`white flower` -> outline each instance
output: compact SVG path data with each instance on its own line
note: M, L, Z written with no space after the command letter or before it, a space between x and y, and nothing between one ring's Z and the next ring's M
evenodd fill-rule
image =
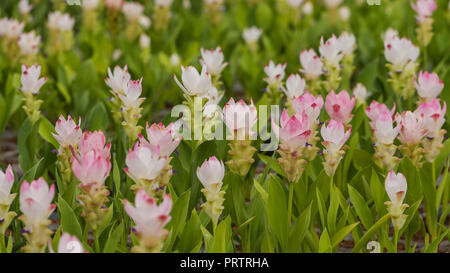
M186 95L191 96L202 96L206 95L209 90L210 90L212 86L211 79L211 75L207 72L207 68L203 64L201 74L192 66L186 66L188 67L181 66L182 71L181 80L182 78L182 83L178 80L176 76L174 76L176 82Z
M126 161L127 169L124 169L130 177L137 182L141 180L153 180L160 174L162 170L165 166L167 161L167 157L160 157L159 154L153 153L149 147L136 143L136 144L133 150L130 150L126 157Z
M140 80L136 80L136 81L131 80L124 84L122 89L123 95L119 93L118 95L126 109L135 109L139 107L145 99L143 98L139 98L142 92L142 77Z
M302 4L304 0L287 0L288 5L293 8L297 8Z
M204 187L207 191L213 194L219 192L222 185L222 181L224 177L225 172L225 168L223 162L218 160L217 158L213 156L203 162L203 164L197 168L197 176L200 181Z
M329 38L325 43L322 35L322 38L321 36L319 51L321 55L321 57L325 60L327 65L337 66L338 67L343 55L342 56L341 44L334 34L333 34L331 38Z
M99 3L99 0L82 0L82 5L83 9L92 10L97 8Z
M32 11L33 6L29 4L28 0L20 0L19 4L18 5L19 9L19 13L23 15L26 14L30 13L31 9Z
M228 64L229 63L224 63L224 55L220 46L215 49L207 50L203 50L205 49L201 48L201 54L202 58L200 62L204 65L206 66L208 72L212 74L212 75L219 76L222 71Z
M257 43L260 38L262 34L262 30L254 26L253 26L249 28L245 28L243 32L243 37L246 43L249 44Z
M355 36L352 34L348 34L347 32L343 32L339 37L338 40L339 44L342 54L347 55L348 55L352 54L356 47L356 43Z
M303 6L302 11L305 15L309 15L313 13L314 9L314 7L312 3L310 2L306 2Z
M47 24L50 29L62 31L71 31L75 22L73 18L72 18L66 13L62 13L58 11L49 14L48 18L48 22Z
M139 41L141 49L142 48L147 48L149 47L151 42L150 37L144 34L141 34L140 37Z
M108 78L105 79L106 84L109 86L114 93L118 93L123 92L123 87L127 85L131 78L131 76L128 72L126 64L123 70L121 67L117 66L115 67L113 73L109 67L108 70Z
M405 177L402 173L394 174L396 173L392 170L391 170L388 175L385 182L385 188L391 202L395 205L401 205L405 197L407 189L407 182Z
M399 34L397 30L390 28L388 28L382 36L383 41L385 45L388 44L392 43L393 39L399 36Z
M340 18L344 21L346 21L350 18L351 14L350 8L346 6L344 6L340 8L339 11Z
M151 22L150 18L144 15L143 15L139 17L139 23L144 29L148 29L150 27L151 23Z
M58 243L57 253L83 253L85 252L80 241L79 240L75 235L71 236L70 234L64 232L61 236ZM50 253L54 253L54 252L51 245L51 241L49 241L48 248L49 246L49 251Z
M394 37L391 42L385 44L385 49L384 53L386 60L392 64L395 71L401 71L410 63L415 62L418 57L420 52L418 47L413 44L410 40L406 38L402 38Z
M18 44L20 48L21 54L25 56L30 55L35 55L38 53L39 49L39 45L41 38L39 35L37 37L34 31L32 31L28 33L24 33L19 36Z
M156 0L155 3L157 6L164 7L170 7L168 6L172 5L173 0Z
M142 15L144 11L144 7L139 3L135 2L125 2L123 5L122 10L127 20L131 21L138 20Z
M360 83L359 82L353 90L353 93L357 100L359 104L365 103L367 99L368 96L366 87L362 84Z
M325 0L325 3L326 7L330 9L338 7L342 2L344 0Z
M270 85L274 85L276 86L280 85L285 76L285 70L287 63L281 64L274 65L276 64L271 60L268 65L264 66L264 70L267 76L267 77L263 79Z
M170 58L170 62L173 67L179 66L181 62L179 55L175 53L174 53L172 54L171 54Z
M303 94L306 84L305 80L301 78L298 74L291 74L288 78L286 82L286 88L283 87L283 90L288 98L293 99L294 97L298 97Z
M81 116L77 125L69 114L67 121L62 114L55 125L55 130L56 134L52 133L55 139L57 140L61 147L70 147L68 146L76 147L80 140L82 135L82 131L80 127L81 123Z
M105 4L107 8L116 10L120 10L124 2L124 0L105 0Z
M323 74L323 69L322 71L323 64L319 57L318 57L313 49L309 49L311 50L303 50L300 54L300 62L303 68L301 71L306 77L311 78L316 78L322 74Z
M15 194L10 194L11 189L14 183L14 176L11 165L8 165L8 166L5 172L3 172L0 168L0 206L9 206L12 202L14 200ZM4 216L0 214L0 217L3 217ZM0 209L0 213L2 212ZM2 219L0 218L1 221Z
M10 19L4 18L0 23L0 35L5 36L10 39L14 39L19 37L22 33L25 26L25 24L14 19Z
M34 66L34 65L29 67L24 65L22 65L22 70L21 81L22 87L19 89L24 93L26 93L37 94L42 86L47 80L47 78L40 78L41 66Z
M242 100L236 102L231 97L224 107L223 112L223 118L225 123L229 130L233 132L235 131L242 132L246 134L253 135L254 133L252 130L257 120L257 111L252 100L250 105L248 105Z

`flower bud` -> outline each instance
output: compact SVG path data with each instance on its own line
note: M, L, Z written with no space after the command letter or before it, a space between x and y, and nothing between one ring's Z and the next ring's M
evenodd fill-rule
M430 101L438 97L441 92L442 91L444 86L443 82L439 78L439 77L435 72L431 73L430 73L426 71L424 72L420 71L414 83L415 86L419 96L423 99L427 101Z
M326 110L330 117L334 120L339 121L347 125L351 120L353 116L351 113L354 107L355 103L355 97L351 98L350 97L347 91L343 90L336 95L334 91L332 91L327 95L325 105Z

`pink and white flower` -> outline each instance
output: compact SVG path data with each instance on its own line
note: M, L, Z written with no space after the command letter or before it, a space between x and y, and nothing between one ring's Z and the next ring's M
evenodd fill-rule
M205 50L201 47L201 53L202 59L199 61L204 65L205 65L207 70L211 75L218 76L222 71L228 64L229 63L224 63L224 55L220 46L215 49Z
M313 49L309 49L311 50L303 50L300 54L300 62L303 68L301 71L307 78L316 78L323 74L323 64L322 62Z
M29 66L22 65L22 70L21 81L22 87L19 89L25 94L38 94L40 89L45 83L48 79L46 77L40 78L41 68L41 66L37 66L33 65L28 67Z
M335 35L333 34L331 38L329 38L325 43L323 36L321 37L319 50L321 57L325 62L327 66L332 66L339 67L339 63L341 60L343 56L341 43Z
M411 5L413 9L417 12L417 19L419 22L427 18L432 16L433 12L437 9L437 5L435 0L417 0L417 3L415 4L411 0Z
M10 194L12 187L14 183L14 173L13 173L11 165L8 165L8 166L5 172L3 172L0 168L0 208L3 206L7 207L11 204L15 197L15 194ZM1 218L3 217L2 213L4 213L2 209L0 209L0 221L4 219Z
M22 33L25 26L25 23L17 21L18 20L13 19L9 19L5 18L0 23L0 36L4 36L8 38L9 39L15 39L19 37Z
M58 243L57 253L85 253L85 252L81 243L78 238L74 235L72 236L64 231L61 236ZM54 253L54 252L52 248L51 242L49 239L48 248L49 246L49 251L50 253Z
M56 205L51 203L54 197L55 191L55 186L53 183L50 188L47 183L42 177L37 180L35 180L30 183L24 180L20 188L20 209L23 213L26 218L26 226L27 230L31 232L33 228L40 224L45 223L50 215L56 207Z
M19 36L18 44L20 48L21 54L25 56L31 55L35 55L38 53L39 49L39 44L41 40L41 38L38 34L37 36L34 31L32 31L28 33L24 33Z
M66 121L63 115L61 115L55 125L55 130L56 134L52 133L53 137L59 142L61 148L64 147L77 147L80 140L82 136L82 131L80 127L81 123L81 117L80 117L77 125L69 114Z
M337 154L341 149L350 136L351 132L351 128L345 132L344 126L342 122L333 120L330 121L327 127L325 123L321 129L321 135L324 141L322 142L326 149L327 153L333 154Z
M287 78L286 83L286 88L282 87L283 90L286 95L289 99L293 99L302 95L304 91L306 84L305 80L301 78L298 74L292 74Z
M294 99L293 98L292 106L295 112L298 114L305 112L308 117L310 125L317 124L319 123L318 117L319 117L322 108L324 103L324 101L321 95L318 95L317 98L312 95L308 92L305 92L304 94Z
M47 25L49 29L56 30L63 32L67 31L71 31L73 28L75 21L70 15L66 13L61 13L60 11L57 11L50 13L48 17L48 21Z
M440 133L441 128L445 122L446 107L446 103L444 100L443 107L441 107L441 103L438 99L434 99L429 102L422 103L417 110L423 117L424 121L424 128L428 131L427 136L431 138L437 137Z
M129 151L127 155L126 160L127 167L125 170L130 177L137 182L140 181L150 181L155 179L160 174L162 170L165 166L167 162L167 156L161 157L157 152L159 151L153 152L148 146L136 143L134 149Z
M72 163L72 169L75 175L81 183L83 187L91 187L99 189L103 186L106 179L109 175L111 167L111 164L109 158L107 159L97 150L91 150L86 153L82 154L80 158L75 157Z
M395 37L389 42L385 42L385 49L384 53L386 60L392 64L394 70L399 72L403 71L408 64L415 62L418 57L420 52L418 47L413 44L410 40L404 37L400 39L399 37Z
M356 48L356 40L354 35L350 33L344 32L339 36L338 41L340 48L341 51L343 55L349 55L353 53L353 52Z
M387 177L385 181L385 189L387 193L389 198L395 207L397 207L402 204L403 201L405 197L407 189L407 182L405 176L401 173L396 174L392 169L387 176Z
M19 13L22 15L29 14L33 7L34 6L30 5L28 0L20 0L19 5L18 3Z
M107 8L115 10L120 10L122 7L124 3L124 0L105 0L105 4Z
M208 159L204 161L202 165L198 167L196 173L198 178L204 187L208 192L212 194L217 193L220 191L225 173L225 168L223 162L218 160L214 155Z
M104 79L106 83L111 89L114 93L119 93L123 92L123 87L127 85L131 78L131 76L128 71L126 64L123 70L120 66L115 66L113 73L109 67L108 70L108 77Z
M275 86L277 87L281 85L281 81L284 79L285 75L285 70L287 63L281 64L274 65L276 64L271 60L269 63L269 65L265 65L264 70L267 76L267 77L263 79L271 86Z
M277 137L280 141L283 149L287 149L291 152L294 152L301 148L305 147L307 142L310 137L311 133L309 121L307 114L304 112L300 114L296 114L290 117L285 108L283 110L280 121L281 129L272 118L272 128Z
M110 153L111 143L106 144L106 139L102 131L98 130L99 131L89 132L85 132L80 140L78 149L81 156L91 151L96 151L98 155L99 154L106 160L109 162L110 158Z
M391 121L396 109L395 103L391 110L384 104L382 104L376 101L372 101L370 105L371 106L366 107L365 111L367 116L368 116L371 121L370 125L373 129L375 127L375 123L379 117L386 113L391 117Z
M142 78L136 81L132 80L128 81L123 87L123 91L124 95L123 95L119 93L117 94L118 96L121 100L126 109L128 109L139 108L139 107L145 99L146 98L140 98L139 96L141 95L142 91Z
M125 2L122 7L122 10L125 16L128 21L137 21L143 15L144 9L144 8L140 3L136 2Z
M99 4L99 0L83 0L82 3L82 8L88 10L93 10L97 8Z
M443 89L444 85L442 81L443 80L440 80L438 75L434 72L430 73L426 71L424 72L420 71L417 77L416 76L415 86L419 96L427 101L431 101L435 98L437 98Z
M399 37L399 35L398 31L392 28L388 28L384 33L382 36L383 41L385 45L388 44L392 43L392 42L394 39Z
M172 4L173 0L156 0L155 3L155 5L162 7L168 7Z
M253 44L258 42L262 34L262 30L254 26L253 26L249 28L245 28L243 32L243 37L246 43L249 44Z
M172 207L172 201L169 195L165 195L162 203L159 206L154 199L148 196L144 190L140 189L136 195L135 200L135 206L131 205L127 199L123 201L125 210L135 223L136 225L135 229L138 234L144 238L159 238L164 237L168 232L164 230L164 226L169 222L171 218L169 214Z
M287 0L288 5L293 8L299 8L300 6L304 1L305 0Z
M359 83L354 87L353 92L353 94L359 104L362 104L366 102L368 95L366 87L363 84Z
M181 141L183 135L176 136L175 124L171 123L166 127L161 123L157 124L157 123L152 124L149 128L148 122L146 125L146 129L148 141L141 135L139 137L141 143L147 146L154 152L159 151L158 154L161 156L166 157L170 156L177 147Z
M344 1L342 0L325 0L325 4L327 8L332 9L336 8Z
M226 125L230 131L235 132L243 132L250 135L254 134L253 130L252 130L257 120L257 111L252 99L250 105L248 105L242 100L236 102L231 97L224 107L223 112L223 118Z
M401 113L401 115L397 113L395 118L397 122L401 127L400 132L398 139L404 144L411 145L416 145L420 143L422 139L427 133L427 131L425 127L425 123L424 118L421 113L417 111L414 112L408 111Z
M353 116L351 113L355 104L355 97L351 98L347 91L343 90L340 93L336 94L333 90L327 95L325 105L326 110L330 117L334 120L339 121L345 123L349 123Z
M191 66L186 66L188 67L181 66L182 73L181 77L182 83L178 80L176 76L174 76L176 82L186 95L191 96L202 96L206 95L211 88L212 88L211 75L207 70L207 66L203 64L202 69L200 74L195 67Z
M393 144L393 143L399 132L401 127L398 123L396 127L394 127L393 122L392 115L388 112L381 112L380 114L375 121L372 121L373 126L372 130L377 142L387 145Z

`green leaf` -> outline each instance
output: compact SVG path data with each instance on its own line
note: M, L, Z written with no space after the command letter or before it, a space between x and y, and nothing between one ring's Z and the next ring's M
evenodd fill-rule
M78 238L82 238L82 230L77 218L77 217L73 210L67 203L60 194L58 197L58 209L60 216L61 220L61 224L63 231L68 233L72 235L76 235Z
M281 185L273 179L272 175L269 181L269 193L267 205L266 207L269 224L271 228L278 240L282 249L286 247L287 243L288 233L287 205L286 195Z
M171 216L171 220L166 227L168 229L172 228L171 241L167 244L167 249L171 249L179 233L183 230L186 223L186 219L188 210L189 199L190 195L190 191L188 190L181 195L175 204L174 204L170 214Z
M321 253L331 253L332 251L332 246L328 233L327 229L324 229L324 230L321 235L319 242L319 247L318 252Z
M357 253L364 245L373 235L386 221L390 220L391 216L388 213L381 218L373 225L367 231L356 243L356 244L352 250L353 253Z
M103 253L115 253L117 248L119 239L123 232L124 227L123 222L113 230L114 229L111 229L109 234L108 239L103 250Z
M361 220L361 221L366 228L366 229L370 228L373 224L373 217L371 212L364 199L360 193L350 185L348 185L349 193L351 201L354 207L357 214Z
M43 139L50 143L57 149L59 148L59 144L53 136L54 135L51 134L55 132L54 127L47 118L43 117L42 116L40 121L39 128L39 133Z
M208 252L211 253L226 253L228 248L228 245L231 244L231 237L232 233L231 228L231 218L229 215L227 218L219 223L215 231L211 248Z
M357 223L354 223L344 227L341 229L335 234L334 235L332 239L332 247L333 249L337 247L347 236L358 224L359 226L359 222L355 222Z

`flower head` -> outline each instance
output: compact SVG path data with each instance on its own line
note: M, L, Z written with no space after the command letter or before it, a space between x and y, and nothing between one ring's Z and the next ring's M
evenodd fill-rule
M82 186L86 187L101 188L109 174L111 168L111 164L108 157L107 159L97 150L91 150L81 155L81 158L74 158L72 165L72 169L75 175L82 184Z
M256 124L257 118L257 112L256 108L253 104L253 100L249 106L242 100L236 102L231 97L224 107L223 113L224 117L224 122L231 132L238 131L242 131L250 135L254 134L253 133L252 128Z
M222 181L224 177L225 173L225 168L223 162L218 160L214 155L208 159L204 161L202 165L198 167L196 173L198 178L206 190L211 193L215 193L219 192L222 185Z
M191 66L186 66L188 67L181 66L182 73L181 77L182 83L178 80L176 76L174 76L176 82L186 95L191 96L202 96L207 94L212 87L211 74L207 72L207 67L203 64L202 69L200 74L195 67Z
M224 55L220 46L215 49L207 50L201 49L201 54L202 58L200 62L204 65L205 65L207 70L211 75L214 75L219 76L222 71L228 64L229 63L224 63Z
M11 165L9 165L4 173L1 169L0 172L0 206L9 206L12 202L15 196L14 194L10 194L11 189L14 183L14 176ZM3 216L1 215L0 215L1 218Z
M61 147L67 147L71 146L73 147L77 147L82 135L82 131L80 127L81 123L81 116L79 119L78 126L75 122L70 115L65 119L63 115L61 115L55 125L56 134L52 133L55 139L57 140Z
M19 39L18 44L20 48L21 54L25 56L30 55L35 55L38 53L39 49L39 44L41 40L41 38L38 34L37 37L35 33L36 32L32 31L28 33L24 33L19 36Z
M321 95L318 95L317 98L312 95L308 92L305 92L304 94L298 97L293 99L292 106L294 110L297 114L302 114L304 111L308 117L310 125L319 123L318 118L319 116L324 103L323 99Z
M53 183L50 188L47 183L42 177L37 180L35 180L30 183L24 180L20 188L20 209L26 217L26 223L27 229L31 231L33 227L46 221L51 213L53 212L57 205L51 203L54 197L55 191L55 186Z
M372 121L373 126L372 130L377 142L388 145L393 143L399 132L401 127L398 123L396 127L394 127L392 117L390 113L385 111L386 112L381 112L375 121Z
M70 17L70 15L66 13L61 13L60 11L56 11L51 13L50 13L48 17L48 22L47 24L50 29L61 31L63 32L72 30L74 25L75 21L74 19Z
M427 131L427 136L433 138L438 136L441 128L445 122L446 106L445 100L442 108L439 99L434 99L429 102L422 103L417 110L423 117L424 121L424 126Z
M344 32L339 36L338 41L342 54L347 55L348 55L352 54L356 47L356 40L354 35L350 33Z
M391 110L384 104L379 103L376 101L372 101L370 105L371 106L366 107L365 111L367 116L368 116L371 121L370 125L373 127L378 118L385 114L386 113L391 117L391 121L396 109L395 103Z
M422 98L426 99L428 101L433 100L433 99L438 97L442 90L444 86L443 82L439 78L439 77L435 72L431 73L430 73L426 71L424 72L420 71L417 77L416 76L415 86L419 96Z
M306 143L309 138L311 134L310 126L308 117L306 113L296 114L290 117L287 112L284 108L280 120L281 129L272 119L272 127L274 131L281 143L283 148L288 150L294 152L301 148L305 147Z
M416 4L415 5L413 1L411 1L411 5L413 9L417 12L417 17L418 21L421 21L427 18L432 16L433 12L437 9L437 5L435 0L417 0Z
M270 85L279 86L281 83L285 76L285 70L287 63L281 64L274 65L276 64L271 60L268 65L264 66L264 70L267 76L267 77L263 79Z
M385 49L384 53L386 60L392 64L394 70L400 72L404 69L407 64L415 62L419 55L419 48L412 43L409 39L405 38L393 37L390 42L385 42Z
M32 11L33 6L29 4L28 0L20 0L19 4L18 5L19 9L19 13L23 15L26 14L30 13L31 9Z
M323 144L327 147L327 151L331 153L337 153L343 146L350 136L351 132L351 127L346 133L343 123L339 121L331 120L330 121L327 127L324 123L321 129L321 135L324 141Z
M349 123L353 116L351 113L355 104L355 97L351 98L347 91L343 90L340 93L336 94L333 90L327 95L325 105L326 110L330 117L336 121L340 121L344 123Z
M395 118L397 122L401 127L400 131L399 140L404 144L412 145L416 145L420 143L422 139L427 133L425 126L425 122L423 117L421 113L417 111L414 112L408 111L401 113L401 115L397 113Z
M149 126L147 122L146 129L148 141L141 135L140 138L141 143L147 146L154 152L159 151L158 154L161 156L170 156L177 147L182 139L182 134L176 137L175 124L171 123L166 127L161 123L155 123Z
M9 19L5 18L0 21L0 36L4 36L10 39L15 39L19 37L22 33L25 26L25 23L17 21L18 20L13 19Z
M249 28L245 28L243 32L243 37L246 43L249 44L257 43L260 38L262 34L262 30L254 26L253 26Z
M288 5L293 8L297 8L300 7L300 6L303 2L305 0L287 0Z
M144 11L144 8L140 3L136 2L125 2L122 7L122 10L125 16L128 21L132 21L139 20L139 19L142 15Z
M407 182L405 176L401 173L396 174L392 169L387 176L385 183L385 188L389 198L393 204L398 205L402 204L403 201L405 197L407 189Z
M37 66L33 65L29 67L24 65L22 65L22 69L21 82L22 86L20 89L23 93L28 94L38 94L40 89L47 80L47 78L39 78L40 76L41 70L41 66Z
M113 73L109 67L108 70L108 78L105 79L106 84L109 86L114 93L119 93L123 92L123 88L127 85L131 78L131 76L128 72L127 66L126 66L122 69L121 67L117 66L116 65L113 71Z
M118 95L122 102L125 107L125 108L130 109L135 108L139 108L139 107L145 99L146 98L140 98L139 96L141 95L142 91L142 78L136 81L132 80L131 80L124 84L123 88L122 88L124 95L118 93Z
M343 55L342 54L342 48L341 43L335 35L333 34L331 38L329 38L325 43L323 36L321 37L319 51L322 58L326 63L328 65L336 66L338 67Z
M161 157L157 152L153 152L150 148L145 145L140 144L136 142L134 149L129 151L126 158L127 169L125 169L127 173L133 180L140 181L142 180L149 181L153 180L159 175L166 164L167 160L167 157Z
M88 131L84 133L79 143L79 147L78 148L80 155L83 155L91 151L95 151L102 156L105 160L109 161L110 157L110 151L111 143L106 144L106 139L102 131L98 130L100 131L88 132Z
M309 49L311 50L303 50L300 54L300 62L303 68L301 71L306 77L311 78L316 78L323 74L323 69L322 71L323 64L322 62L313 49Z
M301 78L298 74L291 74L286 81L286 88L283 87L283 90L288 98L293 99L293 98L301 96L303 94L306 84L305 80Z
M61 234L61 236L58 243L57 253L83 253L85 252L80 241L79 240L75 235L71 235L65 232ZM54 252L51 246L51 241L48 242L49 250L52 254Z
M105 0L105 4L108 9L119 10L121 9L124 3L124 0Z
M362 104L366 102L368 96L366 87L363 84L359 83L354 87L353 92L353 94L359 104Z

